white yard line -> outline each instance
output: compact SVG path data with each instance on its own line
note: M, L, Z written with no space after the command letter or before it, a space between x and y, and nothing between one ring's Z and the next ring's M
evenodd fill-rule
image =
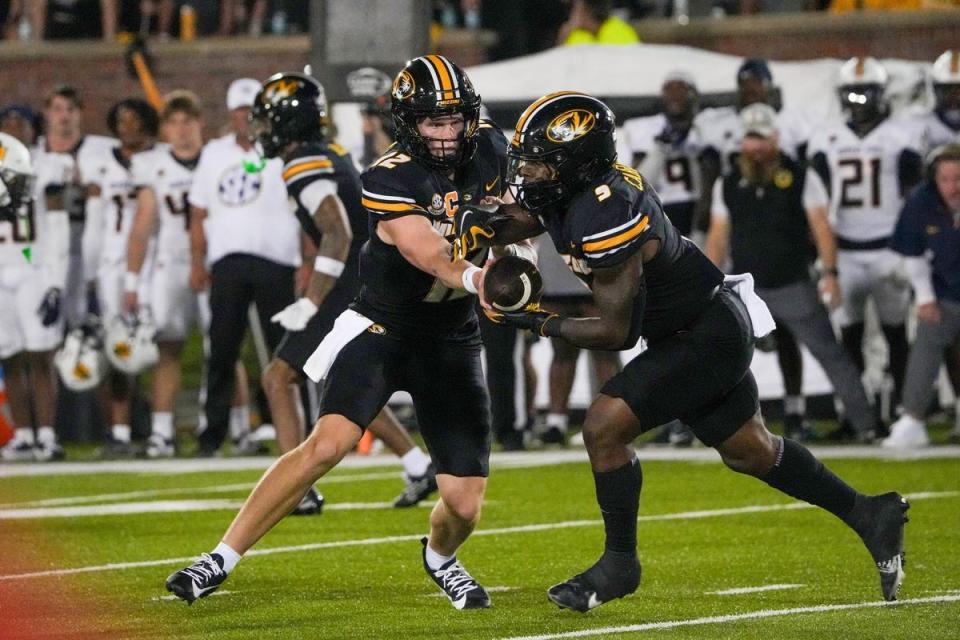
M88 495L19 502L0 504L0 509L53 506L64 506L121 500L190 494L229 493L240 491L248 491L254 487L254 482L236 484L144 490L118 493ZM401 479L401 474L397 472L382 472L378 473L325 476L317 485L322 489L323 485L387 479Z
M707 595L734 595L747 594L771 591L786 590L800 588L806 585L802 584L772 584L752 587L744 587L713 591L703 592Z
M493 586L491 587L484 587L485 591L489 593L505 592L510 591L515 589L515 587L503 586ZM427 597L436 597L441 598L448 597L443 593L431 593L429 594L423 594Z
M11 574L0 574L0 581L6 581L84 573L110 571L194 562L196 555L162 559L88 566ZM382 537L335 541L250 550L245 556L266 555L358 546L364 546L419 541L423 533ZM641 516L638 521L660 521L703 518L813 508L805 503L794 502L786 504L758 505L724 509L683 512ZM601 525L603 520L576 520L559 522L534 524L492 529L482 529L473 532L472 536L492 536ZM923 492L906 495L911 500L950 498L960 495L958 491L941 492Z
M207 472L219 472L266 469L275 460L270 457L245 458L148 460L36 463L7 463L0 466L0 477L75 475L107 473L162 474L166 475ZM960 458L960 445L943 445L908 451L895 451L873 446L810 446L810 450L820 459L878 459L904 461L925 459ZM519 468L544 466L587 461L587 454L583 448L521 452L499 452L491 455L491 465L495 468ZM700 447L681 449L648 446L636 449L640 461L694 461L709 462L720 461L716 450ZM349 456L339 463L337 469L363 469L379 467L399 467L399 459L392 455L382 454L374 456Z
M211 500L167 500L102 504L83 506L74 506L39 508L11 509L0 510L0 521L7 520L34 519L61 517L82 517L181 512L225 510L238 510L243 504L243 500L209 499ZM392 502L339 502L324 506L324 510L386 510L394 508ZM424 508L432 508L432 503L422 502Z
M879 601L791 608L762 610L739 614L734 614L688 619L589 629L549 634L509 637L500 640L555 640L569 638L582 638L613 634L622 634L637 633L692 626L698 626L768 618L873 608L893 607L960 602L960 595L945 595L932 597L908 599L891 602Z

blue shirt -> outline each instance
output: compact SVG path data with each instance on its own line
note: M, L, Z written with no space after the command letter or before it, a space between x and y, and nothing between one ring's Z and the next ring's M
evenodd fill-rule
M892 249L906 256L921 256L929 249L932 253L932 280L937 297L960 303L960 221L955 222L953 214L948 210L932 182L926 181L907 198L901 212L891 242Z

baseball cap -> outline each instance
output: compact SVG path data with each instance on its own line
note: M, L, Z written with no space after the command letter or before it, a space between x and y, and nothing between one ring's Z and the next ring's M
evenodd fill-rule
M765 138L769 138L777 131L776 114L775 110L770 106L764 103L754 103L743 108L740 112L740 120L743 127L744 136L753 135Z
M228 88L226 101L228 110L232 110L244 107L251 107L254 103L255 98L262 87L260 82L251 78L240 78L232 82Z

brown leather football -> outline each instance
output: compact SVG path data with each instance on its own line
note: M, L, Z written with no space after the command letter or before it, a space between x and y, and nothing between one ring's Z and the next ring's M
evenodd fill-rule
M497 310L510 312L519 310L531 303L539 302L543 292L543 283L541 275L536 266L528 260L515 256L509 255L498 259L492 264L486 273L484 283L484 294L487 301Z

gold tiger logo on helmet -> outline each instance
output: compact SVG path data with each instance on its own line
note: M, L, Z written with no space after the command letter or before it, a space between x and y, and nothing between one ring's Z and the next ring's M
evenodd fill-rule
M273 105L280 100L291 96L301 84L297 80L289 79L279 79L267 85L264 89L264 98Z
M593 129L596 123L596 119L593 113L584 109L573 109L559 115L550 122L547 128L547 137L550 141L558 143L568 143L581 137Z
M392 90L392 95L395 99L402 100L412 95L415 89L415 83L411 74L406 70L402 70L394 80Z

